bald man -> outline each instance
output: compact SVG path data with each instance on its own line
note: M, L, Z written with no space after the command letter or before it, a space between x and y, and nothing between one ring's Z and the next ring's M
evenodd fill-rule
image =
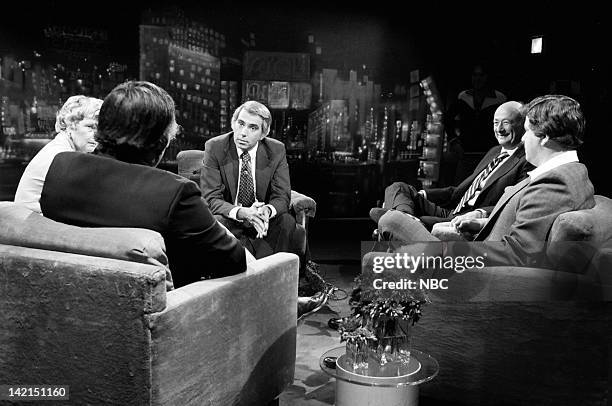
M474 172L459 185L418 191L414 187L403 182L393 183L385 189L384 208L373 208L370 212L370 216L378 224L379 230L384 239L385 232L389 233L401 226L401 218L396 211L402 212L409 217L418 218L430 230L435 223L448 221L457 216L470 212L472 216L487 217L503 193L505 188L516 184L527 177L527 172L535 168L525 160L525 151L521 139L524 132L524 119L521 102L509 101L499 106L494 113L493 128L498 145L490 149L479 163Z

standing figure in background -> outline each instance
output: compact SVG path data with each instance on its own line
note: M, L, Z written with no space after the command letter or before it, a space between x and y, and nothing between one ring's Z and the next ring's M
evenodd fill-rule
M57 135L37 153L27 166L19 182L15 196L14 201L22 204L34 211L41 213L40 199L48 169L55 156L60 152L71 151L90 153L96 148L97 144L94 138L97 129L98 115L103 101L99 99L80 95L69 98L58 112L55 125Z
M507 100L505 95L491 86L489 73L484 63L479 63L473 66L471 79L472 87L459 93L455 102L451 107L449 117L450 121L447 125L449 129L449 140L458 137L464 152L475 152L484 153L495 145L491 124L496 108Z

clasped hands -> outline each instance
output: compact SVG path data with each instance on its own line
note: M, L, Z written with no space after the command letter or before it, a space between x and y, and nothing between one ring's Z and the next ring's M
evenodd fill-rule
M262 202L255 202L249 207L241 207L238 211L236 216L238 220L241 220L254 227L257 232L257 238L261 238L266 236L268 230L270 217L272 213L269 207Z

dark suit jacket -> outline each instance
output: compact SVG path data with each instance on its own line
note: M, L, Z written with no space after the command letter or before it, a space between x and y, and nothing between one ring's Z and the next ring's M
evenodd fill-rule
M205 143L203 168L200 181L204 199L208 202L213 214L227 216L235 206L237 192L239 160L232 132L212 138ZM266 137L259 142L256 158L256 196L258 201L273 205L278 215L288 212L289 208L291 190L289 172L284 144L279 141Z
M66 152L57 155L50 166L41 196L41 206L43 215L59 222L88 227L129 227L146 228L160 232L164 239L170 267L176 287L198 280L202 277L221 277L245 271L246 262L244 249L238 240L227 235L225 231L217 222L201 197L201 192L195 183L170 172L146 166L126 163L111 158L82 153Z
M562 165L543 174L531 183L528 178L517 185L508 188L493 210L486 225L476 237L476 241L501 241L501 243L487 245L488 264L517 264L531 266L539 264L531 262L540 258L543 252L544 244L548 239L554 220L562 213L595 207L594 189L588 177L588 171L583 164L575 162Z
M533 170L534 166L527 162L525 158L525 151L522 142L518 148L493 174L487 181L476 200L474 208L482 208L490 212L500 198L503 194L506 187L514 185L527 177L527 172ZM426 191L428 199L450 209L454 209L479 173L501 152L501 146L498 145L490 149L477 166L473 173L457 186L451 186L443 188L434 188Z

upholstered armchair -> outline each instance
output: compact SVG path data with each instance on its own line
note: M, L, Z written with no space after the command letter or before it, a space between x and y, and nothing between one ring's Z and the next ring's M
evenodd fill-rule
M252 262L245 273L223 278L200 281L167 292L168 265L163 239L159 233L150 230L122 228L82 228L55 222L12 202L0 202L0 378L3 384L26 385L34 384L69 385L69 404L167 405L268 405L293 381L295 360L298 257L294 254L280 253Z
M547 269L529 267L497 266L458 273L451 270L442 274L432 273L431 278L448 277L447 289L429 290L431 302L422 308L422 319L414 326L413 347L430 354L439 361L440 371L436 378L422 387L421 393L429 398L459 405L600 405L609 401L611 324L612 320L612 199L595 195L596 206L591 209L564 213L554 221L545 253L552 266ZM372 256L395 254L373 252L365 256L364 263L372 262Z
M307 219L315 216L316 212L316 202L311 198L292 190L291 195L290 209L293 213L296 219L296 229L293 236L294 245L294 252L303 257L306 251L307 245ZM178 174L184 177L192 180L200 185L200 176L203 165L204 154L204 150L185 150L178 153L177 158L178 170Z

